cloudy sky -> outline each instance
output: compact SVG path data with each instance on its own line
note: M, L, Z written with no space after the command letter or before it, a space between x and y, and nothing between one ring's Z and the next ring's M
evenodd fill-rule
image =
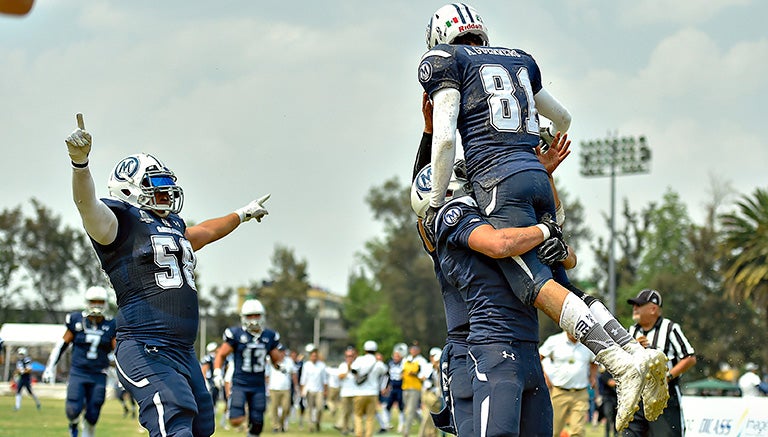
M86 126L95 139L90 163L100 195L106 195L106 180L113 165L123 156L140 151L154 153L175 171L187 197L182 217L195 221L224 214L267 192L269 216L261 223L248 223L231 236L198 252L198 269L204 285L240 286L266 278L275 245L287 246L308 263L311 283L342 294L366 242L382 232L364 201L368 190L394 176L407 183L422 127L417 65L425 49L424 28L432 12L444 3L403 0L382 2L330 1L277 2L233 0L223 2L155 1L89 1L37 0L30 14L22 18L0 16L0 130L3 134L0 208L24 205L29 212L29 198L38 198L71 225L81 226L70 193L70 168L63 139L75 128L75 112L84 112ZM694 219L701 218L712 177L728 182L743 195L765 186L768 151L762 133L768 90L768 37L761 19L768 17L768 2L743 0L616 1L554 0L539 2L477 0L473 3L490 29L491 44L525 49L541 66L545 87L569 108L574 118L570 132L576 153L560 168L558 178L585 206L596 233L605 235L601 214L609 211L609 179L588 179L579 175L579 141L604 137L609 133L646 135L653 152L652 174L618 178L618 198L628 197L636 209L660 198L669 186L683 196Z

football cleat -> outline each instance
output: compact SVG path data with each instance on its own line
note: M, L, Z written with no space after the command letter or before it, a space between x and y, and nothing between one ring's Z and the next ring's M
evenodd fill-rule
M648 369L646 376L646 381L641 394L643 405L643 414L648 421L655 421L661 414L666 407L669 397L669 392L666 377L668 359L662 351L650 348L644 348L637 343L630 343L627 351L631 353L635 360L645 362Z
M640 400L642 391L646 381L645 377L648 372L646 362L636 362L633 356L615 344L599 352L595 359L605 366L616 382L616 387L618 403L615 426L617 431L621 431L628 426L635 412L639 409L638 404Z

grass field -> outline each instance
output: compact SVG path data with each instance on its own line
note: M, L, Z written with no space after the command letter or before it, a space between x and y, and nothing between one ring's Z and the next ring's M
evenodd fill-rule
M14 396L0 396L0 436L31 437L68 436L67 421L64 411L64 401L55 399L41 399L42 407L38 412L32 399L25 394L22 403L22 408L18 411L14 411ZM96 428L98 436L107 437L136 436L147 435L146 431L140 427L136 419L124 418L122 408L119 402L114 399L109 399L103 407L100 419ZM285 437L292 437L314 435L320 435L339 436L341 434L333 428L329 417L324 420L320 433L311 433L307 431L299 431L297 423L291 423L286 433L276 434ZM226 430L217 423L216 436L242 436L246 433L232 430ZM603 426L595 427L587 425L587 437L601 437L605 435ZM272 435L270 424L266 423L264 435ZM393 433L375 434L379 436L398 435ZM412 437L417 435L417 428L413 427Z

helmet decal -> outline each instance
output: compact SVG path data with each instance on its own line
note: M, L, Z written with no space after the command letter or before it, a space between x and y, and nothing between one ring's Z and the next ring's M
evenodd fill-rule
M114 177L118 180L123 181L127 181L135 176L139 168L139 161L137 157L133 156L129 156L117 164L114 170Z

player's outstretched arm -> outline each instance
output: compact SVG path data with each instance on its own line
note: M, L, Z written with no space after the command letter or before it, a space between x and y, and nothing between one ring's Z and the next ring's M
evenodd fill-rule
M74 333L68 329L67 329L63 337L57 341L50 354L47 363L46 368L43 373L42 378L44 383L55 382L55 368L62 355L74 340Z
M92 144L92 137L85 129L82 114L77 114L78 128L65 139L72 166L72 181L73 199L80 215L85 229L89 236L100 244L105 245L112 243L117 236L118 222L115 215L96 195L94 183L89 168L89 155Z
M186 228L185 238L191 243L193 250L197 250L212 242L216 241L226 236L236 229L242 223L254 219L259 222L269 213L263 205L271 196L268 194L257 199L227 215L220 217L207 220L197 225Z

